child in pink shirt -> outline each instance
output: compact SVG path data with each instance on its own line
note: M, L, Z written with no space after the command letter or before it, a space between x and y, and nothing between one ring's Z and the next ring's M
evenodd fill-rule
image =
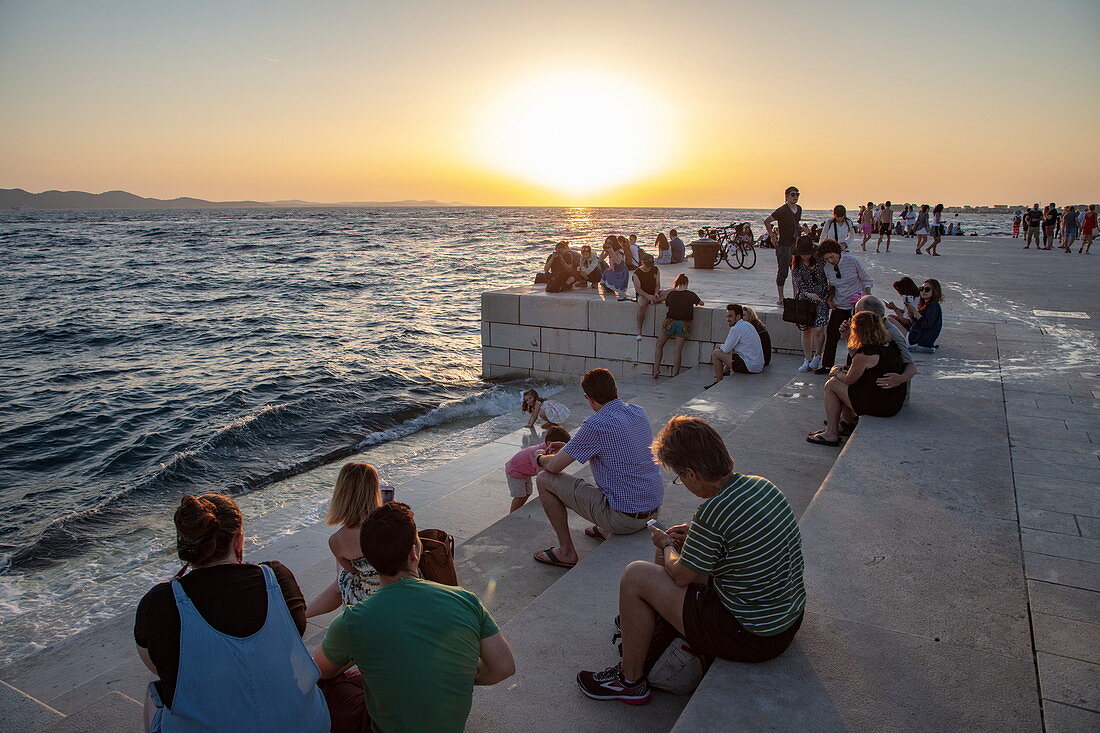
M541 470L536 463L537 456L543 454L554 454L570 440L570 434L559 425L550 425L544 435L544 442L521 450L511 457L505 464L505 472L511 498L510 512L514 512L526 503L532 492L532 478Z

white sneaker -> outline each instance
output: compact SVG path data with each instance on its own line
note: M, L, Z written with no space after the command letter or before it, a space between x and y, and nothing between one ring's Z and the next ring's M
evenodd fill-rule
M802 364L798 369L799 372L808 372L812 369L810 361L804 360Z
M822 354L816 354L810 362L809 366L811 370L815 370L820 368L822 364Z

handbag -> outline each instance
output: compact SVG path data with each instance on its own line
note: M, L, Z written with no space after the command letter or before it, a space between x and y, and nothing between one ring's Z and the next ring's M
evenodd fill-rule
M817 314L817 309L815 304L807 300L791 298L784 298L783 303L783 311L782 320L788 322L801 326L812 326L816 320Z
M454 538L445 531L438 529L425 529L418 532L423 546L423 551L419 561L418 568L424 579L445 585L458 586L457 576L454 558Z

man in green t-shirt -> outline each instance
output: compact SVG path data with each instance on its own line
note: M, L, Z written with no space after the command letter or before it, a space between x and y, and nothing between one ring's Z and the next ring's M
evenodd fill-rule
M374 512L361 527L360 540L363 556L380 574L381 588L333 620L314 659L320 669L335 731L372 730L376 733L404 731L463 731L470 710L474 685L492 685L514 674L515 668L510 648L480 600L468 590L419 579L418 567L422 546L411 510L403 503L389 502ZM361 682L363 695L347 696L347 688ZM355 664L360 674L344 671Z

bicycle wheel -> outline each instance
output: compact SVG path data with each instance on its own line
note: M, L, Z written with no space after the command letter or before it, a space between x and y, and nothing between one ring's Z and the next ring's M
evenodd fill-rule
M745 269L751 269L756 263L756 248L751 244L746 244L739 248L739 257Z
M726 262L731 269L740 269L741 264L737 256L738 252L738 248L737 245L731 242L727 247L726 252L727 250Z

